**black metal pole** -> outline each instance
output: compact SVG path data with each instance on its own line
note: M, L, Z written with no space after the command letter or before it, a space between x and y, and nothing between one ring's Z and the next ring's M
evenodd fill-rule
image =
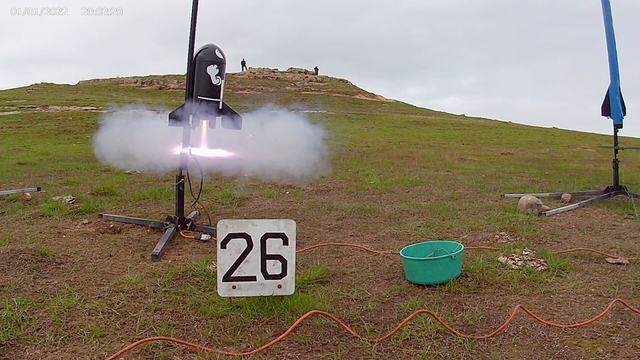
M192 7L189 41L188 52L186 81L185 100L188 110L193 97L194 72L193 65L197 18L198 0L193 0ZM178 225L183 225L185 214L184 206L185 188L185 178L183 172L188 166L188 158L189 154L182 152L180 154L180 164L179 173L176 177L176 206L175 210L176 220ZM183 122L183 132L182 149L190 146L191 118ZM191 117L191 114L186 115Z
M619 177L619 161L617 157L618 155L619 149L618 132L618 128L614 123L614 136L613 134L614 142L614 157L612 165L613 169L613 186L614 190L619 190L620 188Z
M198 0L193 0L191 21L188 52L187 73L186 85L185 98L185 103L193 98L193 85L194 79L193 64L196 30L197 17L198 5Z

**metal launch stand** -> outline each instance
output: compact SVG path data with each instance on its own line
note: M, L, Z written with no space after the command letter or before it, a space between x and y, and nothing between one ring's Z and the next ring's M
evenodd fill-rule
M216 235L216 228L211 226L204 225L196 223L196 219L200 213L195 210L185 217L184 203L185 177L183 174L183 169L180 169L179 173L176 177L176 206L175 215L168 216L165 221L108 214L98 214L102 219L119 222L140 225L155 228L161 228L164 232L160 240L152 251L151 256L152 260L157 260L161 257L170 241L173 239L179 230L189 230L203 232L215 237Z
M589 199L573 204L543 212L547 216L553 215L577 208L618 195L625 195L634 198L640 198L640 194L633 193L629 192L627 188L619 183L619 161L617 157L619 150L631 149L639 150L640 148L620 147L618 139L618 130L622 127L623 119L626 114L626 109L620 87L620 77L610 0L601 0L602 6L609 65L610 84L606 93L604 101L601 107L601 115L609 118L613 120L613 144L614 156L612 164L613 170L613 184L602 190L570 192L567 194L578 196L596 195ZM555 193L513 194L505 194L504 197L521 197L527 195L532 195L538 197L561 197L563 192Z
M0 191L0 195L5 195L22 193L33 192L37 192L41 191L41 187L37 186L39 187L33 188L29 188L13 190Z
M160 259L168 244L180 230L188 230L201 232L216 236L216 228L211 226L204 225L196 223L196 219L201 212L195 210L185 217L184 199L185 200L185 173L187 170L189 152L180 151L180 166L175 185L175 214L169 216L164 220L157 220L116 215L108 214L99 214L102 219L119 222L145 226L155 228L161 228L164 232L160 240L151 253L151 257L154 261ZM189 40L189 48L185 97L187 103L193 99L193 89L194 77L193 66L195 34L197 16L198 0L193 1L190 35ZM178 125L183 127L183 137L182 144L183 148L190 146L191 136L190 118Z
M620 147L618 139L618 127L614 125L614 132L613 136L614 142L614 146L604 148L613 148L614 152L614 157L612 162L613 174L613 184L602 190L579 191L573 192L566 192L573 196L590 196L595 195L594 197L572 204L542 212L545 216L549 216L586 206L586 205L619 195L625 195L634 198L640 198L640 194L629 192L625 186L619 184L619 163L618 154L619 150L640 150L640 148L634 147ZM556 192L552 193L541 193L519 194L505 194L502 196L511 198L529 195L539 197L561 197L565 192Z

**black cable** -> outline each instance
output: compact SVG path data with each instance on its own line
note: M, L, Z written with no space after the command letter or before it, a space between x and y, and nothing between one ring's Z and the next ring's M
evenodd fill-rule
M195 161L197 166L200 173L200 183L197 198L193 193L189 170L187 166L186 172L186 176L189 188L190 193L194 201L191 205L192 208L197 211L199 209L194 205L199 204L199 200L201 196L203 188L204 175L203 170L199 162L196 157L192 153L190 148L189 150L189 154ZM201 204L200 204L207 216L209 225L212 225L211 219L209 214L205 207Z
M190 193L193 198L195 198L193 194L192 186L190 178L190 174L187 166L186 171L186 176L189 189ZM189 155L195 159L195 158L191 152L191 148L189 148ZM192 206L193 208L193 205Z
M194 207L196 203L198 203L202 192L204 176L202 168L199 163L196 157L191 154L191 155L195 161L196 164L200 173L200 183L197 197L194 197L193 192L191 191L191 187L189 175L188 171L187 173L187 178L189 179L189 183L191 194L194 199L194 201L191 206Z

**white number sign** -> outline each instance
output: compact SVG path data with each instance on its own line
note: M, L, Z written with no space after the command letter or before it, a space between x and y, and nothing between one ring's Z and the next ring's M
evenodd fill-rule
M292 220L220 220L217 225L217 282L218 294L223 297L269 296L276 295L290 295L294 293L295 287L296 223Z

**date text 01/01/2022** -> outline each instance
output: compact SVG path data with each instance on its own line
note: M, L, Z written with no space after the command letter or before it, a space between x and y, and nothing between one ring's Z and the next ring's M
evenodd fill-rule
M25 8L11 8L9 13L13 16L69 16L68 8L64 7L43 7L39 8L31 7L27 7Z
M68 7L26 7L24 8L11 8L10 11L11 16L30 16L28 17L36 16L40 17L55 16L69 16L70 14ZM119 16L123 15L123 8L117 7L106 7L86 8L84 7L80 9L80 16Z

